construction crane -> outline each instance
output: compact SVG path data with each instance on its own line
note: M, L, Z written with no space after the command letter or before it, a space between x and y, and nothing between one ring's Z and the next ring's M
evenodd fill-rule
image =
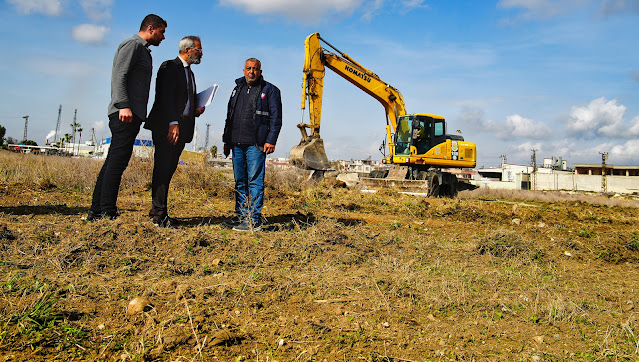
M62 107L60 104L58 112L58 116L56 126L54 137L53 139L54 143L58 141L58 135L61 123L61 111Z

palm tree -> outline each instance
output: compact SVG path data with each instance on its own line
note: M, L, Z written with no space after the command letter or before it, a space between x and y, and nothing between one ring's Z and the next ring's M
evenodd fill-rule
M79 128L80 126L80 124L76 122L75 118L73 122L69 125L72 127L73 133L72 140L73 138L72 154L76 153L75 152L75 138L78 126Z
M78 154L80 154L80 150L81 136L83 129L80 125L78 125L77 132L79 133L78 146Z
M64 140L68 143L73 137L74 136L68 133L67 132L64 136ZM65 146L65 150L66 152L66 148Z

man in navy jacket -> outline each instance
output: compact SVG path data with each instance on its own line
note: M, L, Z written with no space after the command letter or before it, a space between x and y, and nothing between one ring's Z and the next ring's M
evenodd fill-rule
M225 156L232 152L235 183L235 215L227 224L237 231L256 231L261 229L262 221L261 213L264 200L264 180L266 155L274 152L276 143L282 124L282 110L280 90L272 84L264 80L262 76L261 63L257 58L249 58L246 62L243 70L244 76L236 80L236 86L233 90L228 104L227 115L223 137Z

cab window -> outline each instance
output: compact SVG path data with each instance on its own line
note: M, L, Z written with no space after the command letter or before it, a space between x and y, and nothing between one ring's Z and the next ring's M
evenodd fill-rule
M444 134L444 122L443 120L439 120L434 123L434 136L436 137L443 136Z
M412 120L408 117L401 117L398 122L396 134L395 147L395 154L400 155L410 155L410 145L412 124Z

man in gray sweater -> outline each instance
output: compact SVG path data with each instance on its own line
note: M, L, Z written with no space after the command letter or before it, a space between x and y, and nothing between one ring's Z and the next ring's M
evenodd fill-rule
M99 174L94 189L92 203L86 219L92 221L103 218L114 219L118 217L117 198L122 175L128 164L132 153L135 140L141 125L147 115L147 106L152 75L152 61L150 45L158 46L165 37L166 21L155 14L149 14L143 20L138 33L120 44L115 54L113 62L111 85L111 101L108 108L109 125L112 135L107 157Z

